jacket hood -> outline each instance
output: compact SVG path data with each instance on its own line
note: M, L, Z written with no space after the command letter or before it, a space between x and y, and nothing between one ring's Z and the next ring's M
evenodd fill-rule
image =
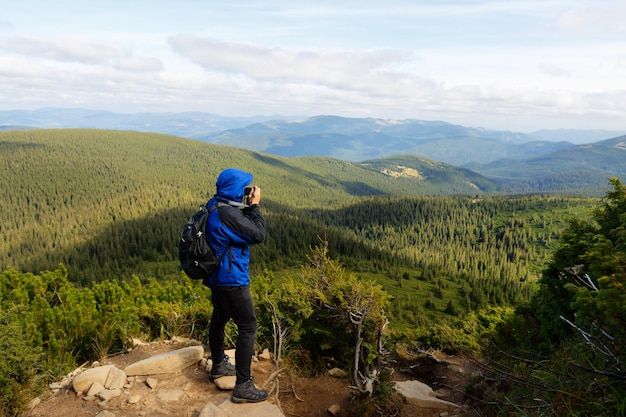
M244 195L244 188L252 183L253 175L239 169L233 168L228 168L220 173L216 182L216 189L217 191L215 196L217 199L227 201L242 202Z

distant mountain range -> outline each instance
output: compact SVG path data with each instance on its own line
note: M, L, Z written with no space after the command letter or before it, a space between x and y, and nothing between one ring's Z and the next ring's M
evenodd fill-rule
M460 126L441 121L403 120L325 116L290 118L277 116L237 117L225 117L203 112L126 114L78 109L48 109L0 111L0 130L38 128L94 128L162 133L286 157L321 156L355 162L362 162L406 155L420 157L471 170L497 182L515 192L540 192L605 189L610 176L626 177L626 131L558 129L538 131L530 134Z
M405 120L388 120L368 118L348 118L333 116L318 116L299 121L274 120L196 137L200 140L245 148L251 150L289 157L298 156L328 156L344 160L355 161L399 155L416 155L458 166L470 163L486 163L509 157L530 157L574 146L569 142L554 142L534 139L532 135L512 132L470 128L439 121ZM597 133L597 139L607 139L601 133Z
M0 111L0 130L9 130L31 128L87 128L124 130L161 133L190 138L194 136L226 130L268 120L268 116L248 117L227 117L201 112L167 113L138 113L128 114L82 109L43 108L35 110L22 110Z

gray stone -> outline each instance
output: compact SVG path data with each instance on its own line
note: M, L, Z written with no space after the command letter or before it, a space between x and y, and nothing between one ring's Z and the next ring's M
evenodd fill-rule
M210 403L208 403L201 411L198 417L229 417L229 415L224 411L214 404Z
M33 399L28 403L27 408L29 410L31 410L38 406L41 402L41 398L37 397Z
M405 381L396 382L394 386L397 391L406 398L407 402L418 406L439 409L444 411L447 410L460 408L458 405L453 403L436 398L436 395L432 389L427 385L415 380Z
M226 376L215 379L214 382L217 387L222 390L233 390L235 386L236 382L236 376Z
M122 392L121 389L117 388L116 389L108 390L110 389L105 389L99 392L97 395L101 400L105 401L105 402L117 397L121 396Z
M261 354L259 354L259 360L262 361L270 361L272 356L268 349L267 348L263 350Z
M327 412L334 416L336 416L340 415L341 411L341 406L337 404L332 404L327 410Z
M157 355L137 362L130 365L125 368L125 373L130 376L141 375L152 375L174 373L178 373L190 366L199 363L204 354L204 350L202 346L192 346Z
M119 389L123 388L125 383L126 383L127 377L126 373L122 370L115 367L113 367L109 372L107 376L106 383L105 381L104 387L108 389Z
M342 378L346 377L346 372L339 368L333 368L328 371L328 374L333 377L338 378Z
M133 337L132 342L133 347L135 347L144 346L148 344L139 339Z
M165 402L178 401L184 394L184 390L180 389L160 389L157 395L160 400Z
M154 389L158 386L158 379L153 377L147 377L145 381L149 388Z
M256 403L252 403L234 404L230 399L219 404L218 408L226 413L225 415L229 417L239 417L243 416L254 417L285 417L279 407L267 401Z
M140 402L142 398L142 396L138 394L132 394L127 400L128 403L131 404L136 404Z
M88 369L77 375L74 379L72 383L73 388L76 393L80 394L89 389L94 382L98 382L104 386L106 382L109 372L115 365L107 365Z
M96 381L91 386L86 392L86 396L94 396L98 394L101 391L105 389L105 386L100 383Z

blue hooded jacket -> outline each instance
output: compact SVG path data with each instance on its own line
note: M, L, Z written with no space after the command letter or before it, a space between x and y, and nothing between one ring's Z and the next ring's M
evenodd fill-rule
M244 194L244 188L252 183L253 175L235 168L228 168L219 175L216 182L216 195L207 202L207 209L219 203L218 208L212 211L208 219L205 234L207 241L214 251L216 257L221 257L220 266L214 273L202 282L209 287L218 286L232 287L249 285L250 279L248 268L250 257L249 245L263 243L266 238L264 219L257 204L249 206L242 204Z

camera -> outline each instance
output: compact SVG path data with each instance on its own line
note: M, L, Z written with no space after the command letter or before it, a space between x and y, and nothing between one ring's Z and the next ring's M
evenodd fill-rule
M254 187L250 186L244 188L244 203L249 205L250 203L250 198L254 189Z

